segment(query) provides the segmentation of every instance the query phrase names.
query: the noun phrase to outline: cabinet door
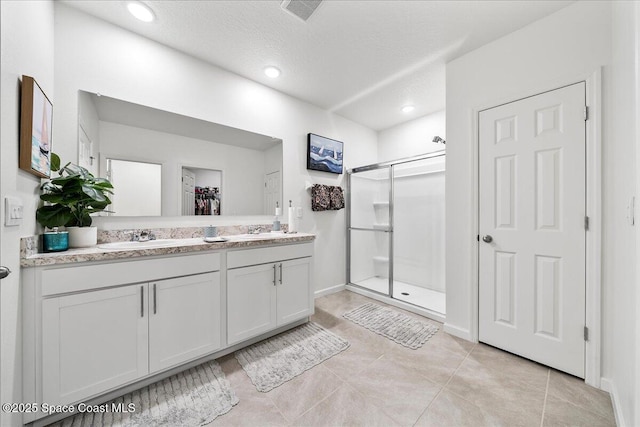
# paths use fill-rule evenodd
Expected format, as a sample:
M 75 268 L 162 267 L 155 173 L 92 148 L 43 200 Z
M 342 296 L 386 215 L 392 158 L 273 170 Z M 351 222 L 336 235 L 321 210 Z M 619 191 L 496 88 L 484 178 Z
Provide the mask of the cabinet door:
M 277 326 L 284 325 L 313 314 L 312 292 L 311 285 L 311 258 L 302 258 L 278 263 L 277 309 Z
M 65 404 L 74 402 L 102 392 L 139 378 L 148 373 L 148 321 L 146 314 L 147 285 L 134 285 L 123 287 L 47 299 L 42 302 L 42 319 L 43 401 L 52 404 Z
M 221 323 L 220 272 L 215 272 L 153 282 L 149 283 L 149 354 L 150 372 L 161 370 L 215 351 L 221 347 Z
M 276 327 L 276 264 L 266 264 L 256 266 L 233 269 L 227 271 L 227 307 L 228 329 L 228 345 L 234 344 L 268 331 Z

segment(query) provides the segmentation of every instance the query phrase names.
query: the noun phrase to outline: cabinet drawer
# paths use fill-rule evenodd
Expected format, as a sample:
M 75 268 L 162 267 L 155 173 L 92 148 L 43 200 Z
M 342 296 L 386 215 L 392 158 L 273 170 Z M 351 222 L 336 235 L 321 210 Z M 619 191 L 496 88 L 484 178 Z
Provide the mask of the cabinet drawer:
M 234 251 L 230 251 L 227 255 L 227 268 L 231 269 L 246 266 L 263 264 L 285 260 L 312 256 L 313 252 L 313 243 L 305 243 L 303 244 L 297 244 L 265 248 L 245 249 Z
M 220 270 L 220 253 L 215 253 L 202 254 L 132 261 L 89 265 L 46 269 L 41 272 L 42 296 L 49 296 L 57 294 L 89 290 L 126 284 L 145 282 L 162 279 L 216 271 Z

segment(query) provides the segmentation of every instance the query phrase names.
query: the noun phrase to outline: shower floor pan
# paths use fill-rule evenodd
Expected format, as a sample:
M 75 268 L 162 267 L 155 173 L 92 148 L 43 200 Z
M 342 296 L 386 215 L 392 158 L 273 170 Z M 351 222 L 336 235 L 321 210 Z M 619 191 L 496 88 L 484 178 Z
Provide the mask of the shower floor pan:
M 402 301 L 442 314 L 446 314 L 446 297 L 445 293 L 428 289 L 394 280 L 393 285 L 394 293 L 393 298 Z M 375 277 L 372 277 L 356 282 L 354 284 L 382 294 L 387 294 L 389 281 L 387 278 Z

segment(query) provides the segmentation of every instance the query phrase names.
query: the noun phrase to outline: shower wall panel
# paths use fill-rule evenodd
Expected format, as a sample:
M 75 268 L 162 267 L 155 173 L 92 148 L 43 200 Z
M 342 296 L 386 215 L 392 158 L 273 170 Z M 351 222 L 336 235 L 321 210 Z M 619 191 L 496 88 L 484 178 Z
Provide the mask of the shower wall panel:
M 445 195 L 444 171 L 396 176 L 394 182 L 394 276 L 395 280 L 438 291 L 445 291 L 444 270 L 445 272 L 444 253 L 445 211 L 444 207 Z

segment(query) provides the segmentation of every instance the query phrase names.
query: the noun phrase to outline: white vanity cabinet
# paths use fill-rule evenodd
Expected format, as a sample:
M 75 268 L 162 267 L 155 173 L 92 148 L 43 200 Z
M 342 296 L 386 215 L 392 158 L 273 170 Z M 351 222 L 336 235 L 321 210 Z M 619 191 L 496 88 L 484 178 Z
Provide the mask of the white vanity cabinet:
M 74 258 L 56 265 L 56 256 L 42 258 L 44 263 L 22 269 L 23 323 L 23 401 L 61 405 L 83 402 L 100 403 L 176 373 L 183 369 L 229 353 L 249 344 L 305 322 L 313 312 L 313 289 L 311 275 L 313 249 L 312 236 L 302 236 L 303 242 L 275 243 L 271 240 L 267 243 L 253 242 L 250 249 L 241 245 L 174 254 L 162 254 L 109 259 L 109 253 L 90 252 L 85 263 Z M 23 423 L 47 424 L 48 420 L 43 413 L 24 414 Z
M 27 270 L 34 280 L 25 284 L 27 306 L 25 310 L 25 375 L 34 377 L 35 390 L 25 390 L 35 401 L 53 404 L 69 404 L 97 395 L 216 351 L 223 347 L 221 326 L 222 316 L 220 268 L 221 253 L 210 253 L 69 267 L 44 267 Z
M 43 346 L 43 398 L 46 403 L 66 404 L 113 388 L 145 376 L 213 352 L 221 347 L 221 325 L 220 272 L 214 272 L 94 291 L 45 299 L 42 304 Z
M 148 348 L 147 317 L 142 314 L 141 300 L 143 290 L 148 286 L 128 286 L 49 298 L 42 301 L 42 372 L 43 402 L 54 404 L 70 403 L 132 381 L 148 373 Z
M 227 259 L 227 339 L 230 346 L 313 314 L 313 291 L 311 285 L 311 257 L 313 253 L 312 243 L 228 252 Z
M 220 273 L 216 272 L 154 282 L 149 284 L 149 370 L 153 373 L 212 352 L 221 348 L 221 308 Z
M 277 326 L 284 325 L 313 314 L 314 309 L 313 298 L 313 290 L 310 286 L 311 268 L 311 257 L 302 258 L 280 262 L 278 266 L 279 272 L 277 287 L 277 311 Z

